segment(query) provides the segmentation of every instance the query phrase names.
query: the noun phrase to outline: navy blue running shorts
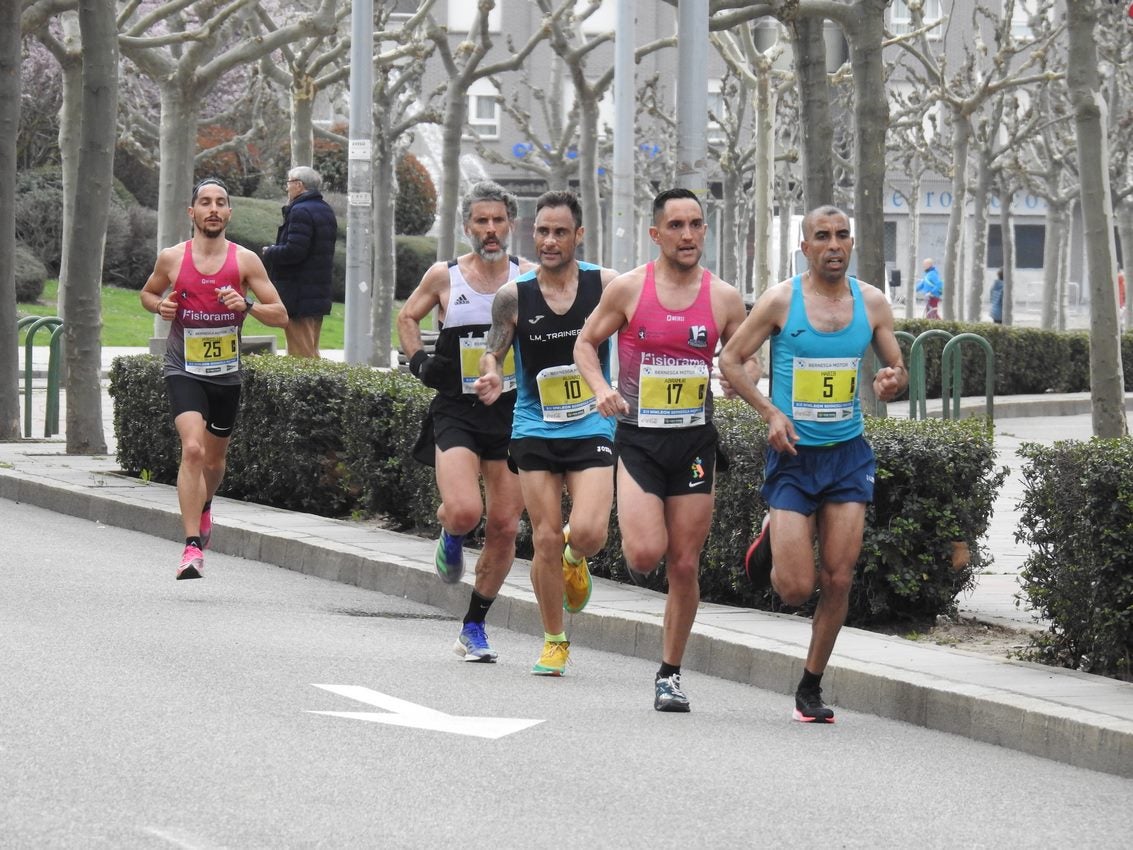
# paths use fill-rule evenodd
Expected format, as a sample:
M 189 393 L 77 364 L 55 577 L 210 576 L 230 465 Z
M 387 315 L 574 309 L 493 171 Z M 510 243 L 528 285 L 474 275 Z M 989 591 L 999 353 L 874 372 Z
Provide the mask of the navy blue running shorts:
M 852 502 L 871 503 L 873 498 L 876 461 L 871 447 L 864 437 L 860 436 L 850 440 L 829 446 L 796 446 L 797 455 L 768 449 L 766 453 L 765 479 L 760 493 L 771 508 L 787 510 L 809 516 L 824 502 L 847 503 Z

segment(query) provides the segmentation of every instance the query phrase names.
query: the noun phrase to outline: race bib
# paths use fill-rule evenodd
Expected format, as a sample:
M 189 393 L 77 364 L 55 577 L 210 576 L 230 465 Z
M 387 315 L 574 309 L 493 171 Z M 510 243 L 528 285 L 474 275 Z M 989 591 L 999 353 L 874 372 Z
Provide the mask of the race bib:
M 460 337 L 460 359 L 462 392 L 466 394 L 475 394 L 474 383 L 479 377 L 479 362 L 486 350 L 485 338 L 480 337 Z M 502 378 L 502 393 L 516 389 L 516 376 L 514 356 L 514 349 L 509 347 L 501 368 Z
M 683 365 L 641 365 L 639 383 L 638 427 L 659 428 L 674 428 L 701 425 L 706 423 L 705 408 L 709 378 L 708 368 L 703 362 Z
M 240 366 L 238 328 L 234 326 L 215 328 L 184 328 L 185 369 L 191 374 L 212 376 L 225 375 L 237 372 Z
M 838 422 L 853 416 L 860 358 L 801 358 L 794 358 L 792 413 L 793 419 L 817 422 Z
M 539 395 L 543 413 L 543 420 L 547 422 L 563 422 L 576 420 L 584 417 L 597 409 L 596 399 L 588 384 L 581 376 L 575 365 L 562 365 L 542 369 L 536 377 Z

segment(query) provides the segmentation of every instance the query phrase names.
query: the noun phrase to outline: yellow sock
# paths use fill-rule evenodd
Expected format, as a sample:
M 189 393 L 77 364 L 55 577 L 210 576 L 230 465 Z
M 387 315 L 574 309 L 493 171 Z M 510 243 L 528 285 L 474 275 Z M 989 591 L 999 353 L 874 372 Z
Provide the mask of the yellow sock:
M 576 553 L 568 542 L 564 548 L 564 556 L 567 562 L 573 565 L 578 565 L 583 561 L 585 556 Z
M 545 632 L 545 642 L 560 643 L 566 642 L 567 638 L 564 632 L 557 635 L 552 635 Z

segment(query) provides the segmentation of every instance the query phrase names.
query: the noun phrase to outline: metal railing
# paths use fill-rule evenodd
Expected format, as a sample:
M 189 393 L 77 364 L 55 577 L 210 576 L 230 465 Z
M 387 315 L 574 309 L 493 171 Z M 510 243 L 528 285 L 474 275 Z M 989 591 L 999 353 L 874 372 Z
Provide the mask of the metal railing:
M 44 437 L 47 438 L 59 433 L 60 355 L 63 320 L 58 317 L 27 316 L 18 320 L 17 331 L 27 328 L 25 342 L 24 385 L 24 435 L 27 439 L 33 436 L 32 413 L 33 353 L 34 337 L 41 328 L 52 328 L 49 342 Z
M 989 422 L 994 420 L 995 355 L 991 344 L 982 336 L 968 332 L 955 335 L 941 328 L 933 328 L 923 332 L 914 339 L 911 333 L 903 331 L 895 331 L 898 340 L 909 343 L 909 389 L 910 419 L 927 419 L 926 365 L 925 344 L 932 338 L 943 338 L 947 340 L 941 353 L 941 393 L 943 418 L 959 418 L 963 384 L 961 346 L 966 342 L 974 342 L 983 348 L 985 356 L 985 381 L 986 413 Z

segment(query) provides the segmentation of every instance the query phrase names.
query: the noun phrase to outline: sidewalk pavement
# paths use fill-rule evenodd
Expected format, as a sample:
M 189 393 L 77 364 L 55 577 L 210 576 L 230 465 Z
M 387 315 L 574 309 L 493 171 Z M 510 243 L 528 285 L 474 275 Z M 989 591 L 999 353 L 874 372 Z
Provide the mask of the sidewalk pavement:
M 1062 762 L 1133 778 L 1133 684 L 1041 665 L 1004 660 L 847 627 L 842 632 L 823 682 L 825 696 L 835 706 L 880 715 L 1001 745 Z M 213 545 L 216 550 L 430 604 L 459 616 L 467 605 L 467 586 L 446 586 L 434 577 L 433 542 L 344 520 L 326 519 L 228 499 L 216 500 Z M 0 444 L 0 497 L 169 539 L 167 560 L 173 564 L 182 535 L 175 489 L 120 475 L 114 455 L 111 399 L 103 393 L 107 456 L 67 456 L 64 437 Z M 962 616 L 1021 630 L 1044 628 L 1033 614 L 1016 605 L 1019 572 L 1027 553 L 1014 541 L 1023 486 L 1015 450 L 1021 443 L 1090 438 L 1089 394 L 996 399 L 996 438 L 1000 462 L 1011 467 L 1011 474 L 998 498 L 987 542 L 995 560 L 972 592 L 958 600 Z M 683 663 L 683 668 L 789 694 L 801 675 L 811 624 L 805 618 L 703 603 Z M 654 660 L 659 654 L 664 595 L 598 578 L 587 610 L 570 618 L 568 629 L 575 644 Z M 489 625 L 537 634 L 542 630 L 526 561 L 517 561 L 489 617 Z M 45 390 L 33 381 L 33 423 L 42 434 Z M 908 403 L 890 405 L 893 416 L 908 416 Z M 106 349 L 104 367 L 116 356 L 134 351 Z M 963 408 L 982 411 L 984 399 L 965 401 Z M 65 429 L 65 399 L 59 424 Z

